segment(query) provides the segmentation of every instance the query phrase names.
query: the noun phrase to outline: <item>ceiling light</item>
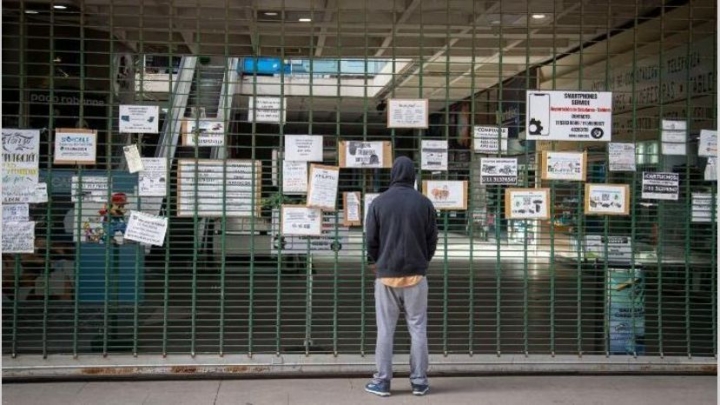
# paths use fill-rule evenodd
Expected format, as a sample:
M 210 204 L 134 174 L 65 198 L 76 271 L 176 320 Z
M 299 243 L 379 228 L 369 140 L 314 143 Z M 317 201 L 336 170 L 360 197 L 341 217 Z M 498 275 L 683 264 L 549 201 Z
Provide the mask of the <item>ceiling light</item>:
M 310 18 L 303 17 L 305 18 L 299 18 L 298 22 L 310 22 L 313 20 Z
M 544 14 L 534 14 L 533 13 L 532 18 L 537 20 L 546 18 L 546 15 Z
M 39 12 L 35 10 L 25 10 L 25 13 L 28 14 L 38 14 Z
M 63 5 L 54 5 L 53 7 L 54 9 L 63 10 L 67 9 L 67 6 Z
M 264 15 L 269 16 L 277 16 L 278 14 L 277 12 L 273 12 L 269 11 L 270 12 L 264 12 Z

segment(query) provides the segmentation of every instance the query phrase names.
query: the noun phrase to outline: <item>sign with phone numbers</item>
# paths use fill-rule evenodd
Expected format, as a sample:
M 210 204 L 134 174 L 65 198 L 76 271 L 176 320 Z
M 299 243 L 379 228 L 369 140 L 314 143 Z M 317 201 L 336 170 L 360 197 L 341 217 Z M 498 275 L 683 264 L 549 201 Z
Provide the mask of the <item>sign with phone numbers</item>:
M 586 141 L 607 142 L 611 141 L 612 125 L 612 92 L 554 91 L 534 91 L 526 91 L 527 112 L 526 117 L 526 139 L 531 140 L 560 141 Z

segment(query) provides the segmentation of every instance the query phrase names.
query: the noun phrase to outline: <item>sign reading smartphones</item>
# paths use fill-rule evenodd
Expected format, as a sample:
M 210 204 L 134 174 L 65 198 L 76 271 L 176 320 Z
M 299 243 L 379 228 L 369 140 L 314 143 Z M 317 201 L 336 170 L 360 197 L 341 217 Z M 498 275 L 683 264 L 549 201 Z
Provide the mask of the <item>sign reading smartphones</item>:
M 590 141 L 607 142 L 611 141 L 612 123 L 612 92 L 552 91 L 526 91 L 527 110 L 526 119 L 526 132 L 528 140 L 569 141 Z

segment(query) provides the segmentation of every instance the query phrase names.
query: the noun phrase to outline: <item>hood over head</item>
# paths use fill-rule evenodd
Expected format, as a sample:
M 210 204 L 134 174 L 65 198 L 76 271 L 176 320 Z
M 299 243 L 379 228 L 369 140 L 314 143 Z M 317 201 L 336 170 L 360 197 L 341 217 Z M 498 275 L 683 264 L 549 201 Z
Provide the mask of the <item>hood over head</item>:
M 416 177 L 415 169 L 413 161 L 407 157 L 401 156 L 395 159 L 391 172 L 391 186 L 400 184 L 412 186 L 413 188 Z

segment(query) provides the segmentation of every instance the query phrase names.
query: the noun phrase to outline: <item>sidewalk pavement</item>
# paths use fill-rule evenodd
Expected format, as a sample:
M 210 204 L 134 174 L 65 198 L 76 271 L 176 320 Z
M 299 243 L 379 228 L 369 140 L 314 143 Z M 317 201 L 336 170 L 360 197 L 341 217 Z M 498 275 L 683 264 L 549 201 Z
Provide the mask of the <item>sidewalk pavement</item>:
M 565 404 L 598 405 L 609 404 L 614 405 L 717 404 L 717 376 L 486 376 L 482 377 L 437 377 L 431 379 L 431 391 L 426 397 L 413 397 L 407 380 L 398 378 L 393 381 L 393 395 L 388 398 L 377 397 L 364 391 L 365 379 L 346 378 L 324 379 L 211 380 L 31 383 L 2 385 L 2 403 L 8 405 L 70 404 L 77 405 L 91 404 L 154 405 L 255 405 L 276 404 L 291 405 L 382 404 L 525 405 Z

